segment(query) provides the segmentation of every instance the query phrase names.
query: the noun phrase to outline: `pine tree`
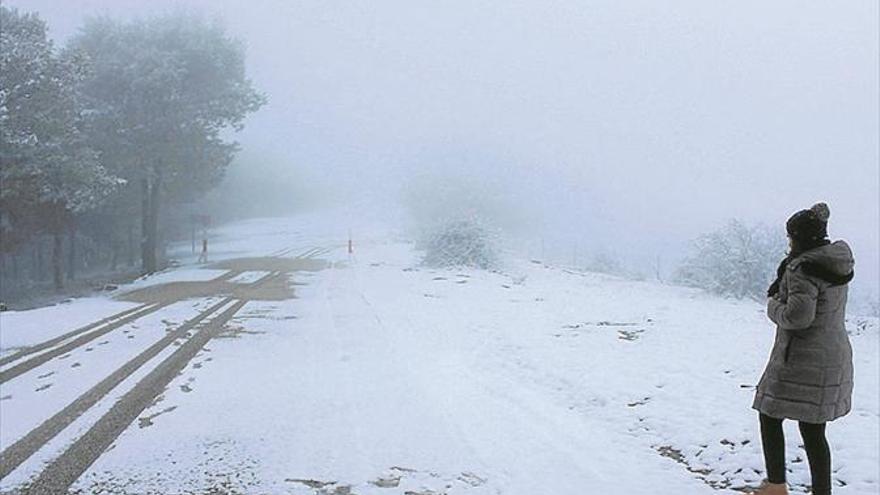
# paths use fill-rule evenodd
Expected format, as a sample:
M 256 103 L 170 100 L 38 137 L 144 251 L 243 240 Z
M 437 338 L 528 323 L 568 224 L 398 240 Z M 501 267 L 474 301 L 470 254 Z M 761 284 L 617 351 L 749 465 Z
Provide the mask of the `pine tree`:
M 46 23 L 34 14 L 21 13 L 16 9 L 0 7 L 0 141 L 0 215 L 5 232 L 3 238 L 20 241 L 28 238 L 20 231 L 28 225 L 46 225 L 53 238 L 53 277 L 57 289 L 63 286 L 62 249 L 62 236 L 71 215 L 97 207 L 122 181 L 108 172 L 100 163 L 98 153 L 87 144 L 85 130 L 89 120 L 79 96 L 87 68 L 81 58 L 69 53 L 57 54 L 47 36 Z
M 245 73 L 244 54 L 241 45 L 227 36 L 221 27 L 192 16 L 164 16 L 136 22 L 122 23 L 106 18 L 92 20 L 72 42 L 68 49 L 88 58 L 93 69 L 85 84 L 85 94 L 95 122 L 92 142 L 113 167 L 112 171 L 129 182 L 119 199 L 140 196 L 142 271 L 149 274 L 158 268 L 160 206 L 175 201 L 190 200 L 217 184 L 237 150 L 237 143 L 225 141 L 220 134 L 228 129 L 239 130 L 246 115 L 263 105 L 266 99 L 254 90 Z

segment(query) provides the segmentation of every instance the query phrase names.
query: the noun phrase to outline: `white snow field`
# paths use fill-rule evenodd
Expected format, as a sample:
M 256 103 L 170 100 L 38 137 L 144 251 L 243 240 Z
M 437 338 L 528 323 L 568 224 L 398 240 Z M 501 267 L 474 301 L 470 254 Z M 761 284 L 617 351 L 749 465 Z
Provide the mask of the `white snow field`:
M 555 494 L 734 494 L 761 481 L 763 469 L 756 414 L 750 407 L 754 389 L 772 344 L 774 329 L 758 302 L 721 299 L 695 290 L 571 270 L 508 256 L 501 271 L 425 269 L 413 243 L 385 228 L 354 232 L 354 254 L 346 252 L 349 219 L 316 215 L 240 222 L 216 230 L 211 237 L 211 261 L 272 256 L 326 260 L 325 269 L 287 272 L 294 298 L 251 298 L 230 320 L 71 486 L 71 493 L 164 494 L 355 494 L 362 495 Z M 129 359 L 223 297 L 203 295 L 170 304 L 0 384 L 0 446 L 4 451 Z M 853 413 L 829 426 L 836 494 L 877 494 L 880 464 L 878 321 L 853 315 L 849 323 L 855 356 L 856 382 Z M 31 311 L 2 313 L 2 356 L 136 306 L 107 295 Z M 120 383 L 0 481 L 0 492 L 25 487 L 158 364 L 190 337 L 189 332 Z M 187 244 L 177 251 L 185 265 L 121 288 L 112 295 L 169 282 L 203 282 L 225 276 L 235 287 L 258 283 L 273 271 L 249 265 L 239 272 L 194 263 Z M 789 470 L 794 493 L 806 493 L 808 471 L 795 424 L 787 422 Z

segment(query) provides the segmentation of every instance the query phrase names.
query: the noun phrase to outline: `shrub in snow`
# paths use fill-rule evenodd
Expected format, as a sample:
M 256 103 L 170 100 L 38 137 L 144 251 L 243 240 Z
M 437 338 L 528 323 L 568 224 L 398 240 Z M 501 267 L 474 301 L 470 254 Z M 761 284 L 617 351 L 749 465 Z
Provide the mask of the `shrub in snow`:
M 684 285 L 705 289 L 716 294 L 740 298 L 751 297 L 760 300 L 766 297 L 767 287 L 775 277 L 778 264 L 785 255 L 785 239 L 774 230 L 762 225 L 748 226 L 738 220 L 731 220 L 721 228 L 713 232 L 701 235 L 694 241 L 691 256 L 685 259 L 676 274 L 676 281 Z
M 498 263 L 498 256 L 496 248 L 495 235 L 481 223 L 475 219 L 469 218 L 445 222 L 428 231 L 420 244 L 425 252 L 423 264 L 433 267 L 471 267 L 483 269 L 490 269 L 496 267 Z
M 587 270 L 594 272 L 612 275 L 625 275 L 626 271 L 619 259 L 614 255 L 606 251 L 601 251 L 596 253 L 587 265 Z

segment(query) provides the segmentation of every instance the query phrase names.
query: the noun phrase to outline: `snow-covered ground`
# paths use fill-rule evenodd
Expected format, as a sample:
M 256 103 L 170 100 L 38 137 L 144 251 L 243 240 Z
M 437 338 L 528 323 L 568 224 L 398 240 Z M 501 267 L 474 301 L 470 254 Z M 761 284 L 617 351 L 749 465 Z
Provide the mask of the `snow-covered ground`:
M 211 261 L 260 256 L 315 257 L 329 262 L 324 270 L 289 273 L 295 297 L 250 300 L 72 486 L 82 492 L 157 494 L 207 493 L 362 494 L 726 494 L 762 479 L 762 465 L 756 413 L 750 409 L 753 391 L 770 349 L 774 331 L 760 303 L 722 299 L 689 289 L 581 272 L 510 257 L 499 272 L 427 269 L 419 265 L 420 254 L 406 238 L 379 227 L 354 232 L 354 255 L 345 250 L 349 226 L 345 217 L 313 216 L 247 221 L 217 229 L 211 240 Z M 112 331 L 93 343 L 0 384 L 0 445 L 4 450 L 129 358 L 219 298 L 204 297 L 177 302 Z M 837 494 L 878 494 L 880 455 L 878 321 L 854 316 L 849 323 L 855 356 L 856 384 L 853 413 L 829 426 Z M 2 314 L 2 351 L 34 344 L 137 305 L 105 298 L 80 299 L 56 307 Z M 24 484 L 93 424 L 168 350 L 154 358 L 0 482 L 0 491 Z M 227 270 L 194 265 L 187 244 L 177 251 L 186 265 L 119 289 L 116 294 L 169 282 L 203 282 L 229 274 Z M 795 424 L 787 424 L 790 478 L 798 494 L 809 479 Z M 236 285 L 253 284 L 271 272 L 249 268 L 227 280 Z

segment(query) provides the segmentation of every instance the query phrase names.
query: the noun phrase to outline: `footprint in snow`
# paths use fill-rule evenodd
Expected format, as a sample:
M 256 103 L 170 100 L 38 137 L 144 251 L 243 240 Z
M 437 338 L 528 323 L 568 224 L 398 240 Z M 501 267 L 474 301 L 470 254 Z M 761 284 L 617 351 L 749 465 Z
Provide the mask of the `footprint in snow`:
M 390 475 L 388 476 L 381 476 L 375 480 L 370 481 L 371 484 L 380 488 L 394 488 L 398 487 L 400 483 L 401 477 L 400 475 Z
M 640 334 L 644 333 L 644 330 L 640 329 L 635 330 L 618 330 L 618 340 L 630 341 L 630 342 L 638 340 L 640 338 Z
M 138 424 L 139 428 L 145 428 L 153 425 L 153 419 L 163 414 L 171 412 L 175 410 L 178 406 L 171 406 L 162 410 L 151 415 L 146 416 L 138 418 Z
M 456 479 L 471 486 L 476 487 L 484 485 L 488 481 L 484 478 L 480 477 L 475 474 L 468 472 L 464 472 Z

